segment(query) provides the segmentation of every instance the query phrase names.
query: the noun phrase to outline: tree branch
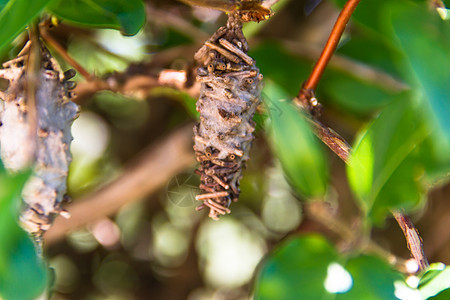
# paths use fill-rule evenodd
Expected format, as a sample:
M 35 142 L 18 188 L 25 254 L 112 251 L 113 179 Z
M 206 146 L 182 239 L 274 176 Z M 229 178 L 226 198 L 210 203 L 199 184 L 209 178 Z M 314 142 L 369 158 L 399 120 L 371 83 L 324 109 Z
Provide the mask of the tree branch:
M 405 236 L 407 243 L 408 248 L 410 251 L 412 256 L 417 263 L 420 270 L 425 270 L 429 265 L 428 261 L 424 253 L 422 240 L 417 229 L 414 226 L 410 218 L 405 214 L 401 213 L 397 211 L 393 211 L 392 213 L 403 232 Z
M 125 204 L 139 200 L 151 193 L 159 189 L 176 174 L 181 171 L 192 166 L 195 162 L 192 147 L 192 124 L 189 124 L 176 131 L 162 141 L 150 147 L 115 180 L 106 186 L 95 192 L 87 196 L 77 200 L 67 208 L 71 215 L 69 219 L 59 217 L 55 220 L 55 224 L 44 236 L 47 245 L 54 243 L 63 238 L 66 233 L 70 231 L 100 218 L 114 214 Z

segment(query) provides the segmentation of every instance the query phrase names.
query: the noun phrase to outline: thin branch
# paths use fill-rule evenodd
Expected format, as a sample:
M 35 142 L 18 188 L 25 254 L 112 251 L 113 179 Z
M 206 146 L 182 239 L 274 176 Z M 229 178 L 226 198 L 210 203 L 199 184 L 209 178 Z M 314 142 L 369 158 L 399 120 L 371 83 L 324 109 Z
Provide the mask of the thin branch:
M 337 133 L 334 130 L 320 122 L 317 118 L 312 115 L 307 114 L 308 120 L 313 127 L 315 133 L 322 142 L 327 146 L 338 156 L 346 163 L 348 163 L 349 156 L 351 151 L 351 147 L 349 143 Z M 295 104 L 303 110 L 307 112 L 301 101 L 296 101 L 297 97 L 293 102 Z
M 29 40 L 31 41 L 30 48 L 28 54 L 28 59 L 26 67 L 26 94 L 28 113 L 27 113 L 30 126 L 30 137 L 33 137 L 33 142 L 29 144 L 33 149 L 34 153 L 37 146 L 35 138 L 37 131 L 38 124 L 36 102 L 36 95 L 38 87 L 38 83 L 40 71 L 41 59 L 40 44 L 38 27 L 36 22 L 32 22 L 29 27 Z
M 158 75 L 138 74 L 134 74 L 128 71 L 124 73 L 115 73 L 105 78 L 92 80 L 79 83 L 74 90 L 75 94 L 74 102 L 80 104 L 91 97 L 96 93 L 100 91 L 110 91 L 120 93 L 124 95 L 142 99 L 146 98 L 151 92 L 153 88 L 162 86 L 171 87 L 184 91 L 194 98 L 198 97 L 200 90 L 199 83 L 195 82 L 192 86 L 188 86 L 189 79 L 187 71 L 167 69 L 161 71 Z
M 95 76 L 90 73 L 82 66 L 67 53 L 66 49 L 59 44 L 47 31 L 43 26 L 41 26 L 40 31 L 42 37 L 60 56 L 66 61 L 81 75 L 87 80 L 91 80 L 95 78 Z
M 178 173 L 194 165 L 195 162 L 192 147 L 192 124 L 189 124 L 173 133 L 165 139 L 149 148 L 115 180 L 106 186 L 95 192 L 87 196 L 77 200 L 67 208 L 71 215 L 70 219 L 65 219 L 61 217 L 56 218 L 54 225 L 44 236 L 47 245 L 54 243 L 63 238 L 65 234 L 74 229 L 106 216 L 113 215 L 125 204 L 137 201 L 159 189 Z
M 357 5 L 359 4 L 360 0 L 348 0 L 338 17 L 334 26 L 331 32 L 328 40 L 324 48 L 309 77 L 304 84 L 303 88 L 308 91 L 313 91 L 316 89 L 317 85 L 333 54 L 338 44 L 340 39 L 351 16 Z
M 352 147 L 338 134 L 330 128 L 320 122 L 317 118 L 320 113 L 321 107 L 314 95 L 317 86 L 325 69 L 330 61 L 348 22 L 357 5 L 359 4 L 360 0 L 348 0 L 340 14 L 325 46 L 309 77 L 293 102 L 299 107 L 305 111 L 310 113 L 310 120 L 315 130 L 316 135 L 334 152 L 347 164 Z M 420 270 L 423 270 L 429 265 L 423 249 L 422 241 L 417 230 L 408 216 L 399 212 L 392 212 L 396 220 L 403 231 L 406 239 L 407 244 L 412 256 L 416 261 Z
M 429 265 L 428 261 L 424 253 L 422 240 L 417 229 L 414 226 L 410 218 L 406 215 L 397 211 L 393 211 L 392 213 L 402 230 L 405 236 L 407 243 L 408 248 L 410 251 L 412 256 L 417 263 L 420 270 L 425 270 Z

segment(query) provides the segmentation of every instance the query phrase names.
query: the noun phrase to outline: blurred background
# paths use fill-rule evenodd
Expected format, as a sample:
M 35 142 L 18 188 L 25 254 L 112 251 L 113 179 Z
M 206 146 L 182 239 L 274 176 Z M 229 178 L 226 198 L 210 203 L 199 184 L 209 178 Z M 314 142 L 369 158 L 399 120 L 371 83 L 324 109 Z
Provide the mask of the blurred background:
M 196 88 L 190 70 L 194 69 L 193 56 L 207 38 L 226 22 L 224 13 L 198 8 L 192 8 L 174 0 L 147 0 L 147 25 L 134 37 L 125 37 L 115 30 L 95 30 L 73 26 L 64 22 L 49 32 L 54 39 L 66 48 L 69 54 L 85 68 L 100 79 L 89 83 L 77 74 L 77 100 L 82 112 L 73 125 L 73 161 L 69 178 L 69 194 L 72 200 L 65 206 L 73 216 L 68 221 L 58 217 L 53 229 L 47 233 L 46 254 L 55 273 L 54 299 L 249 299 L 255 271 L 263 258 L 278 243 L 287 237 L 303 232 L 318 231 L 333 239 L 335 235 L 303 213 L 301 200 L 292 192 L 278 161 L 273 157 L 265 129 L 268 113 L 263 106 L 255 118 L 258 125 L 250 159 L 242 180 L 240 200 L 231 206 L 232 213 L 223 217 L 217 222 L 210 220 L 205 212 L 195 211 L 199 179 L 193 172 L 196 167 L 192 145 L 192 127 L 196 119 L 195 104 Z M 336 58 L 331 64 L 318 88 L 318 98 L 324 106 L 323 121 L 349 141 L 353 142 L 356 131 L 397 95 L 406 89 L 391 63 L 392 50 L 374 33 L 361 26 L 351 23 L 341 42 Z M 275 14 L 270 20 L 257 24 L 246 24 L 244 30 L 251 47 L 250 55 L 255 58 L 266 80 L 266 87 L 277 87 L 293 98 L 308 75 L 324 44 L 339 12 L 335 2 L 324 0 L 281 0 L 274 8 Z M 426 207 L 411 216 L 424 240 L 426 254 L 430 260 L 450 264 L 450 204 L 448 198 L 450 187 L 443 185 L 433 191 Z M 348 187 L 344 163 L 327 149 L 331 168 L 331 189 L 328 200 L 340 218 L 349 224 L 358 219 L 359 212 Z M 395 220 L 391 220 L 374 232 L 374 240 L 394 254 L 407 259 L 409 254 L 403 235 Z M 158 83 L 158 74 L 166 69 L 188 71 L 187 85 L 180 88 Z M 271 97 L 271 93 L 265 89 L 262 97 Z M 64 70 L 71 67 L 59 59 Z

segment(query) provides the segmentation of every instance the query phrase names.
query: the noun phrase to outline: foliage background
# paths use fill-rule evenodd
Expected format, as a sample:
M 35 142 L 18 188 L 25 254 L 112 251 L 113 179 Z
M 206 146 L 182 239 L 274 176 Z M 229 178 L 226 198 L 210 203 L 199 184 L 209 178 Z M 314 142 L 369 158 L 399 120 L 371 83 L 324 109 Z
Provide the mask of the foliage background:
M 359 170 L 356 163 L 348 171 L 343 162 L 315 140 L 292 107 L 278 99 L 292 99 L 298 92 L 327 38 L 343 1 L 284 1 L 275 6 L 276 14 L 267 22 L 245 25 L 253 56 L 265 77 L 266 85 L 263 96 L 266 106 L 256 118 L 258 126 L 250 160 L 241 183 L 240 201 L 232 206 L 232 213 L 215 223 L 194 210 L 199 179 L 192 175 L 195 164 L 175 175 L 156 192 L 130 202 L 113 215 L 72 231 L 62 240 L 47 243 L 46 255 L 55 277 L 52 299 L 245 299 L 253 292 L 265 299 L 286 299 L 292 296 L 283 284 L 297 277 L 299 271 L 305 278 L 319 276 L 316 283 L 323 279 L 328 262 L 341 259 L 332 243 L 340 250 L 350 250 L 352 245 L 301 209 L 305 200 L 326 199 L 336 218 L 363 234 L 371 233 L 374 241 L 399 257 L 406 259 L 410 257 L 402 232 L 394 220 L 387 216 L 387 208 L 403 207 L 412 209 L 412 216 L 424 240 L 426 254 L 431 262 L 450 263 L 449 186 L 445 177 L 448 172 L 448 118 L 449 40 L 449 28 L 425 10 L 424 1 L 415 1 L 425 13 L 419 13 L 412 1 L 362 1 L 338 48 L 338 58 L 332 62 L 318 88 L 317 95 L 325 108 L 323 120 L 354 145 L 364 136 L 369 137 L 357 149 L 364 168 Z M 195 120 L 194 99 L 189 94 L 169 88 L 153 87 L 144 91 L 129 89 L 125 95 L 104 91 L 83 99 L 81 117 L 74 123 L 73 162 L 69 180 L 69 192 L 74 202 L 113 181 L 135 157 L 150 145 L 156 145 L 176 129 Z M 69 54 L 94 75 L 124 79 L 130 74 L 154 75 L 164 68 L 181 69 L 192 67 L 194 51 L 226 20 L 223 14 L 188 7 L 175 1 L 145 1 L 147 23 L 137 35 L 126 38 L 113 29 L 93 29 L 65 21 L 51 31 L 51 35 L 68 49 Z M 359 256 L 355 252 L 341 263 L 358 278 L 399 279 L 381 259 L 368 256 Z M 291 268 L 278 277 L 283 283 L 275 287 L 263 279 L 254 291 L 255 272 L 261 259 L 285 241 L 289 241 L 282 255 L 265 259 L 268 266 L 292 262 Z M 395 171 L 392 181 L 376 195 L 370 194 L 376 184 L 366 178 L 379 175 L 391 160 L 403 166 Z M 136 26 L 120 19 L 98 20 L 96 25 L 117 24 L 108 26 L 132 35 Z M 19 36 L 4 56 L 4 61 L 15 56 L 25 37 Z M 370 290 L 375 299 L 390 299 L 393 291 L 385 295 L 376 290 Z M 354 298 L 368 292 L 365 288 L 352 290 Z M 48 8 L 58 11 L 58 1 L 53 1 Z M 324 288 L 320 284 L 310 289 L 316 293 Z M 405 144 L 404 137 L 418 138 Z M 432 183 L 433 188 L 427 198 L 425 193 Z M 397 152 L 403 144 L 410 150 Z M 60 59 L 63 69 L 71 67 Z M 304 264 L 314 261 L 309 270 Z M 373 165 L 371 176 L 366 168 Z M 369 273 L 374 268 L 382 273 Z M 431 97 L 424 103 L 424 94 Z M 77 77 L 81 86 L 84 79 Z M 86 214 L 93 213 L 87 206 Z

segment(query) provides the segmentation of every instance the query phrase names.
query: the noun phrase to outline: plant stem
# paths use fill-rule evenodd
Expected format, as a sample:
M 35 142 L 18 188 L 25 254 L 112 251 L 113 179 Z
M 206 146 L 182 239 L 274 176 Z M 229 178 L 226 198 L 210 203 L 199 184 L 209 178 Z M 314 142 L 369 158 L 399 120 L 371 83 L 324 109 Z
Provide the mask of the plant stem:
M 417 229 L 414 226 L 410 218 L 406 215 L 397 211 L 392 211 L 392 213 L 403 232 L 405 236 L 408 248 L 410 251 L 412 256 L 418 264 L 419 270 L 425 270 L 429 265 L 428 261 L 424 253 L 422 240 Z
M 69 206 L 67 208 L 71 215 L 70 219 L 65 219 L 61 217 L 56 218 L 54 225 L 50 230 L 46 232 L 44 238 L 47 245 L 54 243 L 63 238 L 67 232 L 94 221 L 116 213 L 125 204 L 145 199 L 145 196 L 155 192 L 166 186 L 169 181 L 182 171 L 193 166 L 195 162 L 192 150 L 192 140 L 191 136 L 193 124 L 188 124 L 170 134 L 162 140 L 150 145 L 147 149 L 125 168 L 124 172 L 112 182 L 91 194 L 79 199 Z M 147 179 L 152 177 L 152 181 Z M 195 202 L 194 197 L 191 201 Z
M 334 152 L 347 164 L 351 150 L 351 146 L 338 134 L 333 130 L 320 122 L 317 118 L 320 113 L 321 107 L 314 95 L 317 86 L 336 48 L 349 20 L 360 0 L 348 0 L 340 13 L 324 48 L 310 75 L 303 85 L 298 95 L 292 102 L 303 110 L 309 112 L 309 120 L 313 127 L 317 136 Z M 392 214 L 401 228 L 405 236 L 408 247 L 420 270 L 425 270 L 428 266 L 428 261 L 424 253 L 422 241 L 418 231 L 414 226 L 410 218 L 407 215 L 394 210 Z
M 46 29 L 41 27 L 41 28 L 40 32 L 43 39 L 65 60 L 81 75 L 87 80 L 90 80 L 95 78 L 95 76 L 91 74 L 83 67 L 69 55 L 64 47 L 63 47 L 48 33 Z
M 360 0 L 348 0 L 338 17 L 325 46 L 309 77 L 305 82 L 302 89 L 309 91 L 314 91 L 316 88 L 321 78 L 323 73 L 329 62 L 337 46 L 342 35 L 349 20 L 357 5 L 359 4 Z

